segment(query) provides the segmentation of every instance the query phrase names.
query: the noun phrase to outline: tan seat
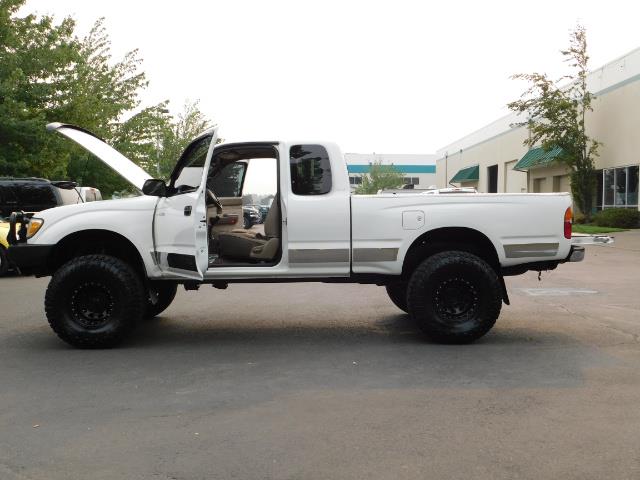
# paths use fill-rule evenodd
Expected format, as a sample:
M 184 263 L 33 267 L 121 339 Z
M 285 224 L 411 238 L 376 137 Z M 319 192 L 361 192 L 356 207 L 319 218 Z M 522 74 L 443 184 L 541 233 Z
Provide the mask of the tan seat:
M 277 255 L 280 244 L 280 218 L 279 195 L 276 195 L 274 198 L 264 223 L 264 235 L 257 233 L 236 230 L 231 232 L 221 232 L 218 236 L 219 250 L 221 258 L 230 258 L 240 260 L 273 260 Z

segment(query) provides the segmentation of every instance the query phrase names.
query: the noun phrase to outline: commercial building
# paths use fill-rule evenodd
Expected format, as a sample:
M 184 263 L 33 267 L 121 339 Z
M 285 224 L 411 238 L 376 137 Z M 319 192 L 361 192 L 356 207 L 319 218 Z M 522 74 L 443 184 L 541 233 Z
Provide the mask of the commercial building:
M 363 154 L 347 153 L 345 156 L 351 187 L 353 191 L 362 181 L 362 176 L 370 171 L 372 165 L 380 161 L 383 165 L 393 165 L 394 168 L 403 175 L 403 183 L 406 185 L 412 185 L 416 189 L 425 189 L 436 186 L 436 155 L 432 154 Z
M 523 144 L 529 133 L 526 127 L 513 125 L 523 120 L 512 113 L 438 150 L 436 175 L 438 188 L 451 185 L 476 187 L 480 192 L 553 192 L 570 191 L 569 169 L 555 161 L 558 150 L 546 152 L 539 148 L 528 149 Z M 602 143 L 596 160 L 598 186 L 594 203 L 597 209 L 616 207 L 638 208 L 640 149 L 640 48 L 591 72 L 588 77 L 588 89 L 597 96 L 592 105 L 594 110 L 586 118 L 586 128 L 588 136 Z

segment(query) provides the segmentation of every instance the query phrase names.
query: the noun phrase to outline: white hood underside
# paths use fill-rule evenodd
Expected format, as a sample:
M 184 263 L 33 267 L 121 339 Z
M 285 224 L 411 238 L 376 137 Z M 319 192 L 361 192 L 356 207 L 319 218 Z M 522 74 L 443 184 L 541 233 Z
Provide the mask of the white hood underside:
M 55 131 L 71 139 L 91 153 L 141 191 L 144 182 L 152 177 L 140 167 L 112 147 L 89 132 L 78 127 L 71 125 L 59 123 L 51 123 L 46 126 L 49 131 Z

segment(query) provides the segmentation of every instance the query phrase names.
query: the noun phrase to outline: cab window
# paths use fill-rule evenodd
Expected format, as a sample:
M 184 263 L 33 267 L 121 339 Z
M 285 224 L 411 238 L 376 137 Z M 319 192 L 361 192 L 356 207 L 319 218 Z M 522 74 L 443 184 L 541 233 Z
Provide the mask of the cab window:
M 290 150 L 290 160 L 291 184 L 292 192 L 297 195 L 320 195 L 325 194 L 331 191 L 332 183 L 332 177 L 329 156 L 324 146 L 320 145 L 293 145 Z

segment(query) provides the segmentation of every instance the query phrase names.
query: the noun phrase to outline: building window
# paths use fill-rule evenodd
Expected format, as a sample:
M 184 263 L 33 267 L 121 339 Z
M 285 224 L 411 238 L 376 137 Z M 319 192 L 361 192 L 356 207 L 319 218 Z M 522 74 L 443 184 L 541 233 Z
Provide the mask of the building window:
M 322 145 L 293 145 L 290 150 L 290 161 L 291 183 L 292 192 L 297 195 L 320 195 L 330 192 L 332 184 L 332 180 L 330 162 L 328 153 Z
M 419 177 L 404 177 L 403 180 L 404 185 L 419 185 Z
M 349 179 L 350 185 L 356 186 L 362 184 L 362 177 L 358 176 L 350 176 Z
M 487 168 L 487 193 L 497 193 L 498 189 L 498 165 L 493 165 L 488 167 Z
M 602 207 L 606 208 L 619 207 L 617 208 L 631 207 L 638 208 L 638 196 L 639 166 L 624 167 L 611 169 L 604 169 L 602 173 Z

